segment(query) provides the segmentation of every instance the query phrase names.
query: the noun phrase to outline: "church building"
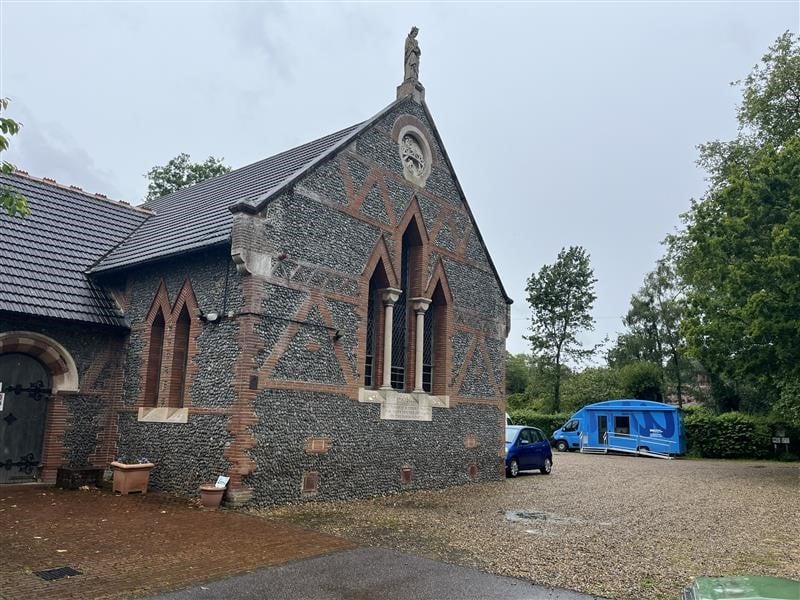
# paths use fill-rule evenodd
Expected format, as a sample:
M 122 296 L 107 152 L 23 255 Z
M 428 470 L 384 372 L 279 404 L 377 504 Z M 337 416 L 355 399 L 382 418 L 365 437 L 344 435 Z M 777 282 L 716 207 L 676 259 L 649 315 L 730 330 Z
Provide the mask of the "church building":
M 410 489 L 430 488 L 503 478 L 505 359 L 510 304 L 428 108 L 418 75 L 419 51 L 414 28 L 406 41 L 405 76 L 394 101 L 364 122 L 136 207 L 21 172 L 0 176 L 0 183 L 25 195 L 32 213 L 26 217 L 0 216 L 0 483 L 55 482 L 59 469 L 106 468 L 113 459 L 152 461 L 152 489 L 194 496 L 200 484 L 229 475 L 227 502 L 233 505 L 263 505 L 317 499 L 347 499 Z

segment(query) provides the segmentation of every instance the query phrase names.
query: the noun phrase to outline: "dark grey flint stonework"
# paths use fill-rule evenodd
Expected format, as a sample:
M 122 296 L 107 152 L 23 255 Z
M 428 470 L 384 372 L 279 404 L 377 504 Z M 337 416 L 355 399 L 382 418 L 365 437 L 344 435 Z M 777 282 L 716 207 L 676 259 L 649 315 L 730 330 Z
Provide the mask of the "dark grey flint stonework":
M 127 346 L 124 376 L 124 403 L 133 406 L 142 392 L 141 370 L 145 343 L 142 333 L 135 328 L 145 320 L 162 280 L 167 288 L 170 304 L 174 304 L 187 278 L 190 282 L 201 312 L 240 311 L 243 302 L 239 277 L 236 273 L 227 248 L 196 253 L 142 267 L 129 273 L 128 280 L 130 304 L 126 311 L 127 320 L 132 329 Z M 198 371 L 189 393 L 192 406 L 217 407 L 231 406 L 235 397 L 233 385 L 234 366 L 239 353 L 237 340 L 238 324 L 236 320 L 223 320 L 210 326 L 204 326 L 197 340 L 198 352 L 195 361 Z
M 229 416 L 193 414 L 185 424 L 138 422 L 136 412 L 123 412 L 118 415 L 119 438 L 117 456 L 133 460 L 147 458 L 157 464 L 151 475 L 153 489 L 195 496 L 198 484 L 228 472 L 230 467 L 222 452 L 233 439 L 227 430 Z M 123 398 L 126 405 L 133 405 L 140 396 L 144 383 L 141 378 L 144 342 L 142 334 L 135 328 L 145 320 L 162 280 L 167 288 L 170 304 L 174 304 L 185 281 L 189 279 L 201 312 L 240 311 L 243 303 L 239 278 L 231 261 L 228 247 L 192 254 L 142 267 L 128 273 L 128 284 L 130 303 L 126 315 L 132 328 L 127 347 Z M 231 407 L 236 397 L 233 381 L 239 350 L 237 339 L 239 325 L 235 319 L 223 319 L 219 322 L 203 326 L 197 340 L 198 351 L 194 359 L 197 370 L 194 380 L 187 391 L 191 406 L 213 408 Z
M 136 413 L 120 413 L 118 419 L 119 440 L 118 445 L 118 457 L 134 462 L 144 458 L 156 464 L 151 474 L 151 485 L 154 489 L 191 496 L 196 496 L 199 483 L 216 480 L 217 475 L 227 473 L 231 467 L 223 456 L 224 449 L 233 439 L 227 430 L 228 416 L 192 414 L 187 424 L 137 422 Z
M 402 489 L 439 487 L 469 482 L 468 464 L 475 463 L 479 481 L 501 478 L 499 452 L 502 447 L 501 413 L 496 405 L 458 404 L 451 408 L 434 408 L 432 422 L 381 420 L 379 404 L 363 404 L 344 394 L 270 388 L 268 379 L 253 403 L 258 422 L 249 428 L 257 444 L 248 452 L 258 467 L 244 482 L 253 489 L 252 504 L 263 505 L 310 500 L 342 499 L 394 492 Z M 276 249 L 303 263 L 360 278 L 382 232 L 379 228 L 355 219 L 334 208 L 347 202 L 338 159 L 334 156 L 271 202 L 261 214 Z M 499 350 L 505 346 L 506 300 L 480 241 L 467 217 L 457 213 L 431 242 L 453 253 L 457 236 L 466 242 L 468 257 L 477 267 L 445 257 L 443 264 L 457 311 L 485 332 L 491 367 L 488 372 L 476 351 L 469 366 L 463 362 L 474 341 L 474 334 L 451 331 L 453 384 L 463 367 L 473 369 L 451 393 L 473 399 L 495 399 L 504 389 L 493 366 Z M 398 176 L 384 178 L 396 221 L 403 218 L 417 189 L 403 178 L 397 143 L 390 138 L 396 118 L 410 113 L 423 123 L 435 161 L 426 189 L 451 205 L 462 207 L 462 199 L 421 106 L 406 101 L 377 121 L 345 149 L 344 163 L 351 175 L 354 189 L 367 194 L 360 212 L 380 222 L 388 221 L 375 185 L 369 191 L 361 188 L 371 167 L 383 167 Z M 271 375 L 271 379 L 329 383 L 342 382 L 342 369 L 334 357 L 331 333 L 320 328 L 317 309 L 310 310 Z M 265 347 L 255 358 L 259 367 L 267 360 L 301 304 L 308 301 L 308 294 L 269 283 L 265 285 L 264 317 L 258 331 Z M 357 347 L 357 328 L 365 326 L 356 312 L 366 300 L 355 296 L 351 302 L 325 301 L 342 338 L 338 341 L 359 379 L 363 378 L 363 348 Z M 441 211 L 439 205 L 420 194 L 423 226 L 430 232 Z M 303 451 L 306 438 L 329 437 L 333 446 L 325 453 L 313 454 Z M 302 475 L 306 472 L 319 472 L 319 490 L 310 494 L 302 493 Z M 412 484 L 401 484 L 400 471 L 405 465 L 413 468 Z M 396 239 L 384 232 L 391 253 L 399 245 L 399 231 Z M 439 257 L 434 250 L 432 260 L 424 267 L 429 277 Z M 477 448 L 466 448 L 465 436 L 476 436 Z M 291 278 L 297 284 L 301 270 Z
M 90 370 L 109 347 L 122 347 L 124 333 L 111 328 L 87 325 L 76 327 L 67 322 L 42 318 L 3 314 L 0 318 L 0 333 L 12 331 L 30 331 L 48 336 L 62 344 L 70 353 L 75 362 L 82 385 L 80 394 L 62 396 L 67 409 L 67 429 L 63 439 L 64 449 L 63 464 L 72 467 L 87 466 L 90 455 L 96 451 L 99 437 L 107 422 L 106 400 L 108 392 L 104 389 L 113 370 L 121 368 L 120 356 L 109 355 L 100 369 Z
M 245 481 L 254 490 L 254 502 L 263 505 L 315 499 L 322 500 L 343 499 L 395 492 L 405 489 L 431 488 L 462 484 L 469 482 L 466 466 L 471 461 L 477 465 L 479 481 L 498 478 L 498 460 L 499 434 L 497 408 L 464 404 L 448 409 L 434 409 L 432 422 L 380 420 L 378 405 L 357 403 L 343 395 L 277 390 L 267 390 L 259 395 L 255 404 L 259 423 L 252 428 L 259 443 L 250 453 L 260 467 Z M 333 446 L 326 454 L 306 454 L 303 448 L 304 440 L 312 436 L 330 437 Z M 320 473 L 319 490 L 314 494 L 303 494 L 301 490 L 301 474 L 308 471 Z M 400 468 L 409 465 L 414 471 L 411 485 L 401 485 Z M 465 431 L 475 435 L 479 442 L 477 448 L 464 448 Z
M 0 314 L 0 331 L 25 330 L 46 334 L 64 345 L 77 363 L 81 392 L 65 398 L 64 465 L 79 466 L 106 461 L 99 449 L 128 460 L 148 459 L 157 464 L 151 475 L 152 489 L 195 496 L 199 484 L 227 473 L 252 490 L 241 497 L 254 506 L 319 499 L 342 499 L 458 484 L 501 477 L 503 369 L 506 319 L 506 298 L 422 105 L 408 99 L 394 104 L 368 125 L 357 126 L 214 180 L 154 203 L 157 216 L 136 216 L 147 221 L 132 250 L 123 243 L 92 272 L 91 281 L 123 303 L 116 328 L 74 322 Z M 364 330 L 366 266 L 383 235 L 391 259 L 397 263 L 403 231 L 389 232 L 387 226 L 404 218 L 416 195 L 431 254 L 422 268 L 426 279 L 442 269 L 452 295 L 447 382 L 452 402 L 449 408 L 432 408 L 432 421 L 381 420 L 379 405 L 357 401 L 364 374 Z M 162 281 L 172 307 L 188 279 L 202 315 L 214 311 L 224 318 L 214 323 L 200 322 L 186 392 L 188 423 L 139 422 L 147 332 L 144 324 Z M 391 138 L 397 119 L 414 117 L 430 145 L 434 163 L 423 192 L 404 178 L 397 141 Z M 244 195 L 277 191 L 258 215 L 227 212 L 242 187 Z M 343 144 L 288 186 L 275 186 L 339 140 Z M 240 249 L 264 259 L 253 274 L 237 272 L 231 253 L 241 261 Z M 209 211 L 189 223 L 213 223 L 209 230 L 180 223 L 180 210 Z M 319 473 L 319 488 L 313 493 L 302 493 L 303 475 L 309 472 Z M 330 448 L 318 454 L 305 451 L 308 439 L 329 438 Z M 349 213 L 347 188 L 363 198 L 357 218 Z M 401 468 L 414 470 L 410 483 L 401 483 Z M 256 226 L 238 238 L 237 222 Z M 156 258 L 164 248 L 179 248 L 182 253 Z M 238 479 L 250 466 L 242 457 L 253 459 L 255 470 Z M 153 258 L 153 262 L 136 264 L 137 257 Z M 207 247 L 197 249 L 208 231 Z M 255 347 L 242 348 L 244 338 Z
M 65 463 L 71 466 L 82 467 L 89 465 L 89 457 L 95 450 L 98 444 L 100 435 L 106 425 L 107 412 L 105 408 L 105 401 L 102 397 L 77 395 L 64 397 L 69 413 L 66 430 L 64 435 Z

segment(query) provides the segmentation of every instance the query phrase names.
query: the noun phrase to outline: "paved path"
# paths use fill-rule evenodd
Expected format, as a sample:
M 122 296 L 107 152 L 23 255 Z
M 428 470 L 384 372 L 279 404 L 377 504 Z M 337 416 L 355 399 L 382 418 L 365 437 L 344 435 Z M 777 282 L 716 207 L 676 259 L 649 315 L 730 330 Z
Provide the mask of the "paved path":
M 153 600 L 406 600 L 594 600 L 593 596 L 537 586 L 515 579 L 495 576 L 473 569 L 443 563 L 380 548 L 360 548 L 291 563 L 192 587 L 178 592 L 152 597 Z
M 99 491 L 64 491 L 49 487 L 32 486 L 0 487 L 0 600 L 18 600 L 123 598 L 196 583 L 352 547 L 348 541 L 250 515 L 227 511 L 202 511 L 185 501 L 155 494 L 118 496 Z M 77 576 L 51 581 L 40 579 L 33 572 L 67 566 L 82 572 Z

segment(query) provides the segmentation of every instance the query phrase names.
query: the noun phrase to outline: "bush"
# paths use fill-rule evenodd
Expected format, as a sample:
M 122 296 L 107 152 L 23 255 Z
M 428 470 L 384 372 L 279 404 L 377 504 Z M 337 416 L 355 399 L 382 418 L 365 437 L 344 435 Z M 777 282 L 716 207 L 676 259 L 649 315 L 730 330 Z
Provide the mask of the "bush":
M 562 383 L 561 394 L 561 403 L 562 409 L 575 411 L 588 404 L 624 397 L 624 393 L 619 381 L 619 374 L 617 370 L 605 367 L 592 367 L 573 374 Z
M 686 432 L 688 453 L 695 456 L 710 458 L 765 458 L 775 455 L 772 440 L 775 431 L 781 428 L 792 441 L 791 449 L 796 449 L 799 442 L 800 429 L 776 421 L 762 416 L 750 415 L 738 412 L 730 412 L 717 415 L 702 409 L 683 413 Z
M 661 368 L 656 364 L 644 361 L 640 361 L 627 364 L 620 369 L 619 378 L 620 385 L 627 396 L 637 399 L 656 401 L 662 401 L 663 395 L 663 385 Z
M 524 393 L 515 393 L 507 396 L 506 401 L 507 409 L 510 411 L 522 409 L 526 405 L 530 402 L 528 396 Z
M 778 458 L 789 460 L 800 452 L 800 428 L 787 423 L 763 416 L 750 415 L 738 412 L 730 412 L 717 415 L 704 408 L 690 407 L 683 411 L 687 443 L 687 454 L 704 458 L 769 458 L 775 456 L 772 438 L 776 431 L 782 431 L 791 441 L 788 453 L 779 454 Z M 548 414 L 529 409 L 508 409 L 514 425 L 525 425 L 539 428 L 549 437 L 570 418 L 571 413 Z
M 555 430 L 559 428 L 568 420 L 571 415 L 570 413 L 564 413 L 546 414 L 524 409 L 512 410 L 509 413 L 514 424 L 519 425 L 525 425 L 541 429 L 549 438 Z

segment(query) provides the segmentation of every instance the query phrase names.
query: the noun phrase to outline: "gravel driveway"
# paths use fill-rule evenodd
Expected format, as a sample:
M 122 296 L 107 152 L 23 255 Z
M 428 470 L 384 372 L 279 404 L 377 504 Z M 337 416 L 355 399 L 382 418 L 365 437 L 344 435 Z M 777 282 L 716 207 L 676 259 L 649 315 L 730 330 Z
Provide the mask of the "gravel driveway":
M 664 460 L 620 456 L 557 454 L 552 475 L 529 474 L 502 482 L 470 485 L 435 491 L 420 491 L 363 501 L 306 504 L 258 511 L 264 516 L 289 520 L 313 529 L 346 537 L 362 544 L 391 547 L 544 584 L 623 600 L 676 599 L 682 587 L 698 575 L 759 574 L 800 577 L 800 465 L 765 462 Z

